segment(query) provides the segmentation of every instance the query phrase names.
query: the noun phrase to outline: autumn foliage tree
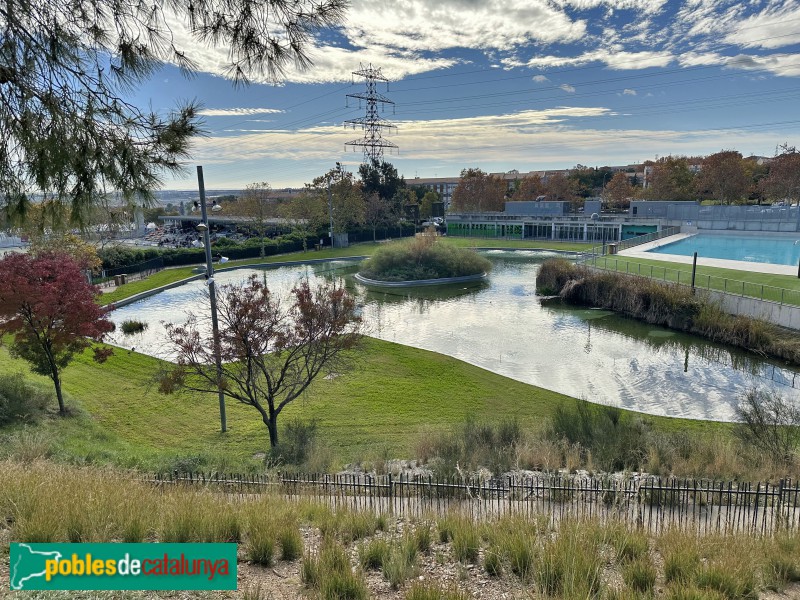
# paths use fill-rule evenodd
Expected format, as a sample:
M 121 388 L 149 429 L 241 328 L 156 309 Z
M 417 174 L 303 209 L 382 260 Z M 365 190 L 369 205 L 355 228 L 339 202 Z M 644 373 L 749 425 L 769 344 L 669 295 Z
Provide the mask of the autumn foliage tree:
M 693 199 L 696 195 L 694 188 L 694 175 L 689 166 L 688 158 L 683 156 L 668 156 L 660 159 L 650 165 L 652 168 L 647 189 L 642 192 L 642 196 L 646 199 L 657 200 L 669 200 L 680 201 Z
M 452 212 L 469 212 L 500 211 L 504 209 L 505 196 L 507 189 L 505 181 L 500 177 L 488 174 L 477 168 L 462 169 L 459 181 L 452 194 L 451 207 Z
M 243 285 L 223 285 L 218 292 L 218 308 L 223 378 L 222 386 L 225 396 L 255 409 L 268 429 L 271 447 L 278 445 L 277 419 L 282 410 L 290 403 L 302 395 L 313 381 L 324 372 L 341 373 L 349 367 L 353 356 L 345 351 L 355 348 L 361 339 L 360 324 L 353 297 L 337 284 L 323 284 L 313 289 L 307 281 L 300 282 L 292 291 L 292 304 L 286 307 L 256 276 L 251 276 Z M 181 390 L 215 393 L 219 390 L 210 328 L 202 327 L 197 316 L 190 316 L 186 325 L 167 325 L 167 336 L 173 348 L 177 351 L 176 365 L 161 377 L 160 390 L 165 393 Z
M 611 179 L 606 186 L 603 192 L 605 201 L 611 206 L 617 208 L 628 207 L 630 198 L 634 195 L 634 189 L 627 174 L 622 172 L 617 172 Z
M 793 203 L 800 201 L 800 154 L 795 147 L 784 144 L 778 148 L 778 153 L 770 164 L 769 174 L 762 182 L 768 197 L 774 200 L 789 200 Z
M 518 181 L 512 196 L 512 201 L 527 201 L 536 200 L 540 195 L 544 195 L 546 190 L 541 178 L 538 174 L 527 176 Z
M 745 165 L 742 155 L 738 151 L 728 150 L 709 155 L 703 159 L 702 168 L 694 181 L 699 192 L 708 192 L 719 204 L 731 204 L 742 199 L 747 195 L 749 181 L 745 169 Z
M 91 340 L 100 341 L 114 326 L 105 317 L 105 311 L 94 301 L 99 290 L 87 282 L 78 264 L 66 254 L 44 253 L 36 256 L 25 254 L 11 254 L 0 260 L 0 335 L 13 335 L 10 353 L 29 362 L 33 371 L 49 377 L 54 383 L 60 414 L 66 414 L 61 383 L 61 372 L 77 354 L 91 346 Z M 95 347 L 94 359 L 101 363 L 110 355 L 110 349 Z

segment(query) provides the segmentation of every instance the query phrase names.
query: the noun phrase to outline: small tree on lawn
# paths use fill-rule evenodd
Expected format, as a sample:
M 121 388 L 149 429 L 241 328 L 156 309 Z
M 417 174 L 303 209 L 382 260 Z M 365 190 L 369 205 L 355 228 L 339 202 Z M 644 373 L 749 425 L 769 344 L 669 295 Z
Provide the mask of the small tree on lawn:
M 61 415 L 66 414 L 61 385 L 61 371 L 71 362 L 75 355 L 91 345 L 91 340 L 100 341 L 114 326 L 104 316 L 104 310 L 94 302 L 99 289 L 88 283 L 74 259 L 65 254 L 43 253 L 36 256 L 21 254 L 8 255 L 0 261 L 0 335 L 10 334 L 14 337 L 10 349 L 11 355 L 29 361 L 34 372 L 50 377 L 54 384 Z M 94 348 L 94 359 L 102 363 L 111 353 L 110 349 Z
M 278 445 L 277 418 L 281 411 L 304 392 L 315 378 L 324 372 L 344 372 L 353 356 L 344 351 L 355 348 L 360 340 L 360 318 L 356 315 L 354 299 L 338 284 L 323 284 L 313 289 L 306 280 L 292 290 L 292 304 L 286 308 L 255 275 L 242 285 L 225 285 L 218 290 L 218 310 L 222 367 L 222 388 L 226 396 L 256 409 L 269 432 L 271 448 Z M 161 378 L 160 390 L 165 393 L 181 389 L 200 392 L 216 393 L 218 389 L 213 340 L 208 328 L 200 329 L 198 317 L 192 315 L 184 326 L 167 325 L 168 337 L 177 354 L 176 365 Z

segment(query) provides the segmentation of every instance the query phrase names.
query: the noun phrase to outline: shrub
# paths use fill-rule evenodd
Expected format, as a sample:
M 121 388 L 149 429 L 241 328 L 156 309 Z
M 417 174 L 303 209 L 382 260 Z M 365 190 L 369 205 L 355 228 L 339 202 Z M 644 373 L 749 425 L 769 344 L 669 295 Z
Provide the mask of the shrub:
M 491 547 L 484 553 L 484 568 L 487 574 L 492 577 L 500 577 L 502 574 L 502 557 L 499 548 L 495 547 Z
M 649 424 L 637 417 L 622 412 L 616 407 L 591 404 L 585 401 L 577 400 L 572 405 L 562 404 L 558 406 L 552 418 L 548 436 L 554 441 L 565 441 L 572 445 L 579 445 L 585 453 L 591 452 L 593 461 L 601 468 L 610 471 L 629 469 L 638 470 L 648 455 L 649 434 L 650 428 Z
M 664 556 L 664 575 L 667 583 L 675 583 L 682 584 L 690 582 L 693 578 L 700 564 L 700 557 L 694 549 L 687 547 L 679 547 L 666 552 Z
M 568 260 L 561 258 L 545 260 L 541 265 L 537 274 L 536 281 L 536 290 L 537 294 L 548 296 L 553 295 L 558 295 L 567 283 L 577 277 L 579 273 L 582 273 L 581 268 Z
M 624 581 L 634 590 L 638 592 L 651 592 L 655 584 L 657 574 L 655 568 L 649 558 L 645 557 L 640 557 L 625 564 L 622 571 Z
M 433 236 L 421 236 L 409 240 L 390 244 L 379 249 L 368 259 L 361 264 L 360 273 L 367 278 L 385 281 L 408 281 L 462 276 L 478 274 L 489 271 L 491 267 L 490 261 L 471 250 L 437 242 Z
M 318 425 L 317 421 L 313 419 L 305 423 L 297 418 L 286 423 L 279 445 L 271 450 L 272 460 L 279 460 L 284 463 L 299 467 L 306 463 L 313 448 L 317 437 Z
M 366 584 L 361 576 L 353 572 L 343 546 L 336 543 L 325 542 L 317 555 L 305 554 L 301 568 L 301 579 L 306 586 L 318 590 L 322 600 L 359 600 L 366 599 L 368 595 Z
M 149 327 L 147 323 L 135 320 L 126 320 L 122 322 L 121 327 L 123 334 L 127 335 L 131 335 L 142 332 Z
M 756 600 L 758 596 L 756 589 L 756 584 L 753 572 L 749 570 L 745 571 L 731 568 L 729 565 L 713 564 L 706 566 L 697 572 L 695 582 L 698 587 L 717 591 L 729 600 Z
M 437 584 L 433 583 L 426 583 L 416 582 L 409 590 L 405 596 L 405 600 L 467 600 L 471 597 L 465 593 L 453 588 L 453 589 L 446 590 Z
M 16 421 L 32 421 L 39 417 L 48 405 L 54 401 L 53 393 L 27 380 L 22 373 L 0 375 L 0 426 Z
M 303 549 L 303 539 L 301 534 L 295 523 L 284 525 L 278 533 L 278 538 L 281 548 L 281 558 L 285 561 L 294 561 L 302 555 Z
M 791 462 L 800 447 L 800 404 L 793 400 L 785 398 L 777 392 L 754 389 L 750 389 L 741 398 L 736 410 L 737 417 L 741 423 L 736 430 L 739 437 L 745 442 L 763 451 L 774 460 L 786 463 Z
M 474 562 L 477 560 L 480 546 L 480 540 L 476 525 L 470 521 L 460 519 L 453 531 L 453 536 L 452 545 L 455 558 L 461 562 Z
M 416 554 L 416 547 L 413 539 L 409 538 L 401 541 L 392 545 L 382 564 L 382 571 L 385 578 L 390 584 L 393 589 L 397 589 L 408 579 L 412 576 L 415 570 Z
M 432 538 L 431 527 L 429 523 L 425 522 L 417 524 L 414 530 L 414 539 L 417 550 L 424 553 L 429 552 L 432 542 Z
M 358 553 L 361 566 L 365 569 L 381 569 L 389 554 L 390 548 L 388 542 L 382 539 L 372 539 L 369 543 L 363 544 L 359 547 Z

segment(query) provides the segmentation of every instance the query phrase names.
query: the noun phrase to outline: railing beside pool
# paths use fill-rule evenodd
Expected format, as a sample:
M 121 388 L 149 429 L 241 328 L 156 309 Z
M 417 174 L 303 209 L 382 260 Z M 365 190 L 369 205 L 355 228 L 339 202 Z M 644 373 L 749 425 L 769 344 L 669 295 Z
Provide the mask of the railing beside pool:
M 583 255 L 584 262 L 592 261 L 593 267 L 598 258 L 610 254 L 615 254 L 624 250 L 675 235 L 680 234 L 680 227 L 666 227 L 658 231 L 630 238 L 626 240 L 616 241 L 612 241 L 593 247 Z
M 721 292 L 733 295 L 752 298 L 768 302 L 800 306 L 800 290 L 795 290 L 751 282 L 730 279 L 712 275 L 697 273 L 694 282 L 695 288 Z M 643 264 L 620 257 L 599 256 L 592 259 L 591 265 L 596 268 L 615 271 L 684 285 L 691 286 L 691 265 L 686 266 L 687 270 L 673 269 L 656 265 Z

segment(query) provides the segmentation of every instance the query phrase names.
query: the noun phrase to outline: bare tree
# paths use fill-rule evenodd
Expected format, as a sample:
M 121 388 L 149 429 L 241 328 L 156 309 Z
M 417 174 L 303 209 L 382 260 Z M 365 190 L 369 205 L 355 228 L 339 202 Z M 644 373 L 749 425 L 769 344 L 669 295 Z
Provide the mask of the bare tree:
M 368 197 L 365 203 L 364 210 L 364 223 L 371 228 L 373 232 L 373 241 L 376 241 L 376 232 L 377 228 L 384 226 L 391 222 L 392 218 L 392 207 L 390 201 L 380 196 L 376 193 L 372 193 Z
M 341 373 L 351 365 L 353 354 L 345 351 L 355 348 L 361 340 L 360 319 L 355 312 L 355 300 L 339 284 L 323 284 L 313 289 L 305 280 L 292 289 L 293 302 L 287 309 L 254 274 L 242 285 L 226 285 L 219 289 L 218 306 L 223 377 L 222 387 L 225 395 L 255 409 L 268 429 L 272 448 L 278 445 L 277 419 L 282 410 L 301 395 L 316 378 L 325 371 Z M 168 338 L 177 352 L 177 364 L 161 378 L 160 389 L 164 394 L 179 389 L 212 393 L 218 389 L 213 340 L 210 333 L 201 333 L 197 317 L 192 316 L 184 326 L 167 326 Z
M 760 449 L 779 462 L 791 462 L 800 447 L 800 405 L 796 400 L 785 398 L 777 392 L 757 389 L 751 389 L 745 393 L 736 409 L 736 414 L 740 424 L 736 431 L 742 440 Z
M 267 182 L 252 183 L 246 187 L 235 206 L 236 214 L 243 216 L 250 226 L 254 228 L 259 236 L 261 244 L 260 256 L 265 258 L 265 240 L 268 220 L 276 215 L 277 207 L 270 197 L 272 190 Z

